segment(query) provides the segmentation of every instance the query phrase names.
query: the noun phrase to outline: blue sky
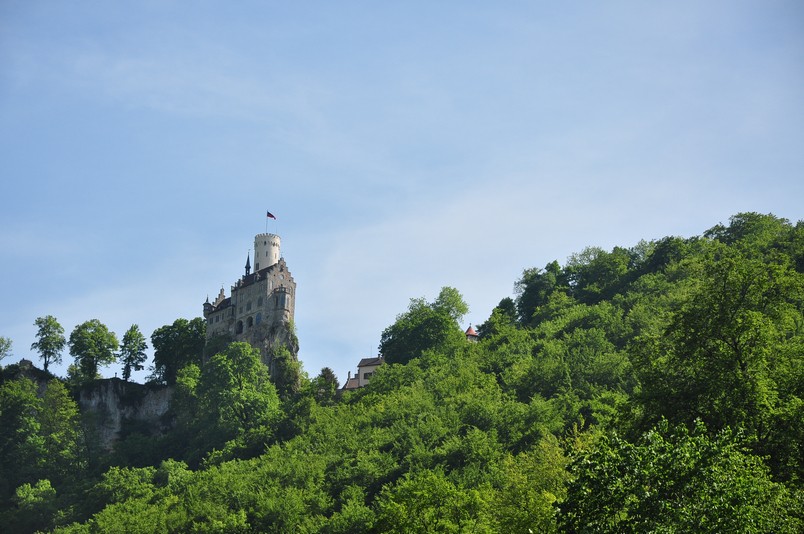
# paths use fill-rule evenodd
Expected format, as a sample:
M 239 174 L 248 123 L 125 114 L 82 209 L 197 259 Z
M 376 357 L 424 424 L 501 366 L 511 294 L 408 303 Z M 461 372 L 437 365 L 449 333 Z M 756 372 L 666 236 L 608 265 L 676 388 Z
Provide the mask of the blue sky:
M 632 246 L 642 239 L 696 235 L 741 211 L 769 213 L 795 221 L 804 218 L 804 4 L 798 1 L 678 2 L 214 2 L 210 1 L 76 2 L 0 1 L 0 265 L 4 303 L 0 310 L 0 334 L 14 340 L 13 361 L 30 356 L 37 316 L 55 315 L 68 334 L 77 324 L 96 317 L 119 335 L 135 322 L 146 335 L 180 317 L 200 317 L 202 303 L 239 277 L 255 234 L 266 230 L 265 210 L 279 217 L 267 227 L 283 237 L 282 252 L 298 285 L 296 320 L 304 368 L 312 375 L 329 365 L 343 381 L 361 357 L 375 356 L 381 333 L 414 297 L 434 298 L 444 284 L 458 288 L 471 308 L 463 327 L 484 321 L 500 299 L 510 295 L 523 269 L 560 261 L 588 246 Z M 72 359 L 65 351 L 63 364 L 52 369 L 62 375 Z M 120 370 L 114 366 L 101 370 L 106 377 Z

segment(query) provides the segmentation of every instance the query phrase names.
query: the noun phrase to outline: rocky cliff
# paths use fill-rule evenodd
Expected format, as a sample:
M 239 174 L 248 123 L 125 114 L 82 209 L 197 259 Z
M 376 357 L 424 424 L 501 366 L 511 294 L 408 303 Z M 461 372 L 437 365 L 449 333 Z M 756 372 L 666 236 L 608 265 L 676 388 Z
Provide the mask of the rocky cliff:
M 101 445 L 105 450 L 110 450 L 128 425 L 136 424 L 138 428 L 146 427 L 151 434 L 157 435 L 162 433 L 169 427 L 168 412 L 172 395 L 172 388 L 166 386 L 125 382 L 117 378 L 96 381 L 82 388 L 78 397 L 78 403 L 81 410 L 94 427 Z

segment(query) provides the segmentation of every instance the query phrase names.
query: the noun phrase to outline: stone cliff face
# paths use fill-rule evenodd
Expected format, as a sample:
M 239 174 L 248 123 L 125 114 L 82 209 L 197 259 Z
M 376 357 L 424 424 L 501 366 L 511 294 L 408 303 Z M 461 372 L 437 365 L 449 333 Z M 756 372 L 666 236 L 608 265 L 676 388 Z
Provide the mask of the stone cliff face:
M 114 378 L 97 381 L 81 389 L 78 400 L 79 406 L 82 412 L 89 415 L 88 419 L 93 424 L 102 447 L 110 451 L 120 437 L 120 433 L 128 423 L 137 423 L 139 427 L 145 426 L 155 435 L 163 433 L 169 426 L 167 415 L 172 395 L 172 388 L 166 386 L 137 384 Z

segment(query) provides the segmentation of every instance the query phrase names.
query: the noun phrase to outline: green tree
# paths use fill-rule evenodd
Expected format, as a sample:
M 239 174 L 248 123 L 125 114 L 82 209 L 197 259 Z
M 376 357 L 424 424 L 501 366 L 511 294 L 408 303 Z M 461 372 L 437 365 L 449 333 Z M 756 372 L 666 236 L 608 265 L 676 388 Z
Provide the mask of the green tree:
M 728 226 L 719 224 L 705 232 L 704 236 L 718 241 L 727 245 L 735 245 L 743 251 L 758 255 L 762 255 L 772 249 L 777 248 L 786 241 L 792 227 L 787 219 L 777 217 L 771 214 L 761 214 L 754 212 L 743 212 L 730 217 Z
M 537 443 L 534 449 L 522 453 L 516 456 L 507 456 L 502 463 L 502 481 L 492 508 L 500 532 L 537 532 L 544 533 L 555 532 L 555 502 L 564 498 L 569 475 L 566 469 L 568 462 L 556 438 L 549 434 Z
M 388 363 L 405 363 L 420 356 L 427 350 L 448 350 L 465 340 L 458 322 L 468 312 L 468 307 L 455 288 L 444 287 L 437 298 L 430 304 L 422 298 L 411 300 L 408 311 L 398 316 L 396 322 L 383 331 L 379 348 L 380 353 Z
M 732 426 L 745 428 L 755 439 L 762 439 L 772 425 L 770 419 L 779 398 L 786 396 L 785 388 L 780 389 L 780 371 L 796 366 L 791 359 L 799 358 L 802 340 L 801 325 L 804 300 L 804 278 L 786 265 L 746 257 L 743 252 L 719 244 L 705 263 L 699 286 L 681 309 L 673 317 L 665 332 L 643 338 L 631 348 L 642 383 L 651 386 L 643 388 L 636 399 L 644 406 L 648 424 L 654 424 L 662 415 L 674 422 L 690 423 L 700 417 L 710 428 L 717 429 Z
M 0 336 L 0 361 L 7 357 L 11 356 L 12 350 L 12 340 L 6 337 Z
M 727 429 L 711 438 L 702 422 L 698 422 L 691 433 L 684 425 L 673 427 L 664 420 L 654 429 L 646 433 L 634 444 L 613 435 L 605 436 L 575 459 L 572 465 L 573 480 L 569 485 L 566 499 L 558 504 L 561 532 L 639 533 L 660 532 L 801 532 L 801 505 L 797 497 L 780 484 L 773 482 L 761 459 L 746 452 L 737 436 Z
M 572 293 L 579 301 L 588 304 L 593 304 L 612 297 L 623 289 L 630 280 L 629 276 L 632 257 L 628 250 L 617 246 L 610 253 L 598 247 L 588 247 L 581 252 L 571 255 L 564 269 L 567 276 Z
M 72 398 L 63 383 L 56 378 L 48 382 L 42 398 L 41 410 L 38 419 L 40 423 L 40 432 L 43 442 L 43 451 L 47 466 L 48 477 L 56 484 L 60 484 L 71 478 L 80 478 L 80 474 L 85 470 L 86 466 L 85 456 L 86 452 L 82 438 L 80 414 L 76 403 Z
M 154 378 L 171 386 L 175 383 L 178 370 L 190 363 L 201 365 L 206 341 L 206 322 L 201 318 L 195 318 L 191 320 L 180 318 L 174 321 L 172 325 L 165 325 L 155 330 L 150 337 L 154 351 Z
M 301 384 L 301 376 L 302 372 L 300 363 L 283 344 L 272 348 L 271 363 L 271 379 L 282 399 L 288 399 L 300 390 Z
M 490 532 L 487 520 L 489 503 L 484 499 L 484 492 L 476 490 L 467 490 L 452 483 L 440 469 L 409 473 L 397 483 L 384 489 L 377 503 L 378 513 L 377 520 L 382 532 L 397 533 L 419 533 Z
M 557 260 L 546 265 L 544 269 L 535 268 L 525 269 L 520 279 L 515 284 L 514 288 L 516 295 L 516 310 L 521 324 L 528 325 L 533 324 L 533 314 L 537 307 L 544 306 L 554 291 L 567 283 Z
M 339 383 L 337 377 L 330 367 L 323 367 L 319 375 L 310 381 L 309 388 L 317 402 L 322 405 L 330 405 L 334 403 Z
M 17 488 L 13 499 L 16 509 L 7 520 L 4 526 L 10 532 L 39 532 L 49 530 L 53 527 L 52 517 L 57 508 L 56 491 L 48 479 L 40 479 L 33 485 L 26 483 Z
M 279 396 L 270 379 L 267 368 L 261 361 L 259 351 L 247 343 L 236 342 L 229 345 L 225 352 L 216 355 L 203 367 L 197 388 L 199 412 L 200 435 L 206 435 L 203 444 L 209 447 L 221 447 L 225 442 L 239 438 L 243 440 L 237 447 L 246 448 L 264 446 L 265 441 L 271 433 L 279 415 Z
M 498 333 L 507 326 L 516 324 L 517 315 L 515 301 L 509 297 L 504 297 L 492 311 L 491 315 L 488 320 L 478 326 L 477 329 L 478 334 L 481 339 L 487 338 Z
M 69 343 L 70 353 L 74 356 L 80 380 L 85 381 L 93 380 L 99 377 L 98 367 L 113 364 L 116 359 L 115 353 L 119 345 L 116 335 L 97 319 L 92 319 L 75 327 L 70 336 Z
M 37 336 L 37 341 L 31 345 L 31 350 L 37 350 L 43 362 L 44 371 L 47 371 L 50 363 L 61 364 L 61 353 L 65 347 L 66 341 L 64 335 L 64 329 L 52 315 L 36 318 L 34 325 L 38 327 Z
M 140 331 L 138 325 L 134 324 L 126 332 L 123 337 L 119 355 L 120 362 L 123 363 L 123 377 L 124 381 L 128 381 L 131 375 L 132 371 L 138 371 L 143 369 L 143 364 L 147 357 L 145 352 L 147 345 L 144 335 Z
M 10 497 L 16 488 L 26 480 L 30 480 L 39 473 L 45 456 L 44 445 L 40 431 L 41 426 L 37 416 L 41 410 L 42 400 L 38 397 L 35 383 L 25 377 L 9 381 L 0 385 L 0 502 Z

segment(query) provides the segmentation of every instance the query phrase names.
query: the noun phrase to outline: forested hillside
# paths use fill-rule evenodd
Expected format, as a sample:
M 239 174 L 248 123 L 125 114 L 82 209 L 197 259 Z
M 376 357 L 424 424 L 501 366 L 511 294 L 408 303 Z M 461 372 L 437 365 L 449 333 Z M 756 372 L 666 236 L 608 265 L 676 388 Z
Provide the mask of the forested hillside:
M 480 342 L 469 343 L 458 324 L 468 309 L 458 290 L 446 286 L 434 300 L 415 299 L 380 336 L 380 350 L 386 361 L 365 388 L 341 394 L 329 369 L 295 387 L 277 387 L 259 360 L 259 353 L 242 343 L 229 344 L 203 366 L 191 363 L 176 371 L 171 431 L 163 436 L 151 436 L 148 429 L 131 427 L 111 455 L 99 454 L 64 383 L 54 379 L 40 392 L 32 381 L 7 375 L 0 389 L 0 520 L 12 532 L 309 532 L 342 533 L 379 532 L 804 532 L 804 463 L 804 223 L 744 212 L 694 238 L 666 237 L 608 251 L 592 247 L 541 268 L 528 268 L 479 329 Z

